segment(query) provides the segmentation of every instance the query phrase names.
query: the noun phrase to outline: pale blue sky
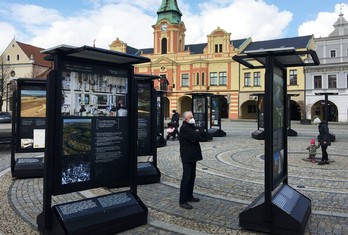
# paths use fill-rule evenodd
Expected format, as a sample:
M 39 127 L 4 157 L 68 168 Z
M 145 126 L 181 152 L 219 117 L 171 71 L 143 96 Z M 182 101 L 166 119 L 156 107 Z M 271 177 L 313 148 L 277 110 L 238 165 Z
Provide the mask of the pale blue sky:
M 108 49 L 109 44 L 117 38 L 136 48 L 144 48 L 153 47 L 153 30 L 152 25 L 156 24 L 157 12 L 162 0 L 28 0 L 0 0 L 0 54 L 12 39 L 40 47 L 47 48 L 62 44 L 66 44 L 76 46 L 93 45 L 94 39 L 97 47 Z M 183 14 L 182 18 L 186 27 L 186 44 L 207 42 L 207 35 L 219 27 L 231 33 L 231 39 L 237 39 L 251 37 L 254 41 L 314 34 L 317 37 L 326 37 L 333 29 L 332 24 L 336 21 L 340 10 L 348 20 L 348 3 L 336 0 L 220 0 L 178 0 L 179 8 Z

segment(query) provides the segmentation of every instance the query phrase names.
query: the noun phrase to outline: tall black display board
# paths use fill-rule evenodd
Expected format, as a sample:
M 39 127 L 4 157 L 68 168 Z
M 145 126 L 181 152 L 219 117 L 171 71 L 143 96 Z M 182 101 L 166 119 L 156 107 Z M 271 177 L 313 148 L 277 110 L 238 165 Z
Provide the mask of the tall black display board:
M 164 91 L 157 91 L 156 104 L 156 118 L 157 134 L 156 139 L 157 147 L 162 147 L 166 146 L 167 142 L 165 138 L 164 137 Z
M 46 59 L 53 61 L 53 70 L 49 75 L 47 86 L 47 114 L 46 143 L 43 200 L 43 211 L 38 217 L 38 229 L 45 234 L 112 234 L 147 223 L 148 210 L 137 195 L 136 175 L 137 171 L 137 142 L 137 96 L 133 64 L 149 62 L 149 59 L 98 48 L 86 46 L 81 47 L 59 46 L 42 52 L 49 55 Z M 111 185 L 123 184 L 129 181 L 131 190 L 52 206 L 52 196 L 100 187 L 107 187 Z
M 288 124 L 287 125 L 288 129 L 287 127 L 287 135 L 290 136 L 297 136 L 297 132 L 291 128 L 291 115 L 292 117 L 291 110 L 291 97 L 294 96 L 299 96 L 299 94 L 288 94 L 287 97 L 288 113 L 287 118 L 288 116 L 287 120 Z
M 40 79 L 19 78 L 15 81 L 16 85 L 15 86 L 16 88 L 13 94 L 13 102 L 12 113 L 13 117 L 12 126 L 11 164 L 11 169 L 12 177 L 20 178 L 43 177 L 44 171 L 44 157 L 16 157 L 16 153 L 23 153 L 44 152 L 45 148 L 46 109 L 46 80 Z
M 203 130 L 203 136 L 202 141 L 209 141 L 213 139 L 213 135 L 208 132 L 208 98 L 209 94 L 205 93 L 193 93 L 192 96 L 192 106 L 193 110 L 192 110 L 196 124 L 197 127 Z
M 156 121 L 157 113 L 157 109 L 156 105 L 157 101 L 157 95 L 154 86 L 153 79 L 158 79 L 158 76 L 148 75 L 135 74 L 134 76 L 137 82 L 138 100 L 138 156 L 152 156 L 152 161 L 138 162 L 137 165 L 137 184 L 145 184 L 156 183 L 160 181 L 161 174 L 157 166 L 157 141 L 156 143 L 157 129 Z
M 288 185 L 287 132 L 287 124 L 288 106 L 286 76 L 286 67 L 295 66 L 303 66 L 318 65 L 319 61 L 315 52 L 311 50 L 298 52 L 293 48 L 274 48 L 276 49 L 249 51 L 245 51 L 246 55 L 234 56 L 233 59 L 249 68 L 265 68 L 265 94 L 264 99 L 265 149 L 265 191 L 254 200 L 244 211 L 239 214 L 239 223 L 241 227 L 248 229 L 277 234 L 303 234 L 308 220 L 311 213 L 311 200 Z M 314 63 L 304 63 L 300 57 L 304 55 L 312 56 Z M 252 59 L 261 65 L 256 66 L 248 62 Z
M 211 96 L 210 97 L 210 129 L 208 129 L 208 133 L 212 135 L 214 137 L 222 137 L 226 136 L 226 132 L 224 132 L 221 128 L 221 111 L 223 95 L 213 95 Z
M 265 136 L 263 135 L 265 134 L 264 131 L 264 93 L 257 93 L 249 95 L 257 97 L 257 130 L 253 132 L 252 133 L 252 138 L 262 140 L 264 140 Z
M 315 93 L 315 95 L 324 95 L 324 120 L 328 125 L 329 123 L 328 124 L 329 117 L 328 119 L 329 115 L 329 107 L 328 96 L 331 95 L 338 95 L 338 93 L 334 92 L 321 92 L 319 93 Z M 334 133 L 330 132 L 329 134 L 332 142 L 334 142 L 336 139 L 336 137 Z

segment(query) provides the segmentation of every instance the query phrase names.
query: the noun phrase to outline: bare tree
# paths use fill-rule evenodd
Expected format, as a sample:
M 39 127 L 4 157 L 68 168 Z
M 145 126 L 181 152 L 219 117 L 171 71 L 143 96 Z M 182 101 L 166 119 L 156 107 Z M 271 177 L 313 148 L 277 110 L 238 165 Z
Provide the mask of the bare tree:
M 310 104 L 306 104 L 304 100 L 300 100 L 302 101 L 298 101 L 299 106 L 301 115 L 301 123 L 305 123 L 309 122 L 310 124 L 310 120 L 306 117 L 308 117 L 308 113 L 309 115 L 311 110 L 311 106 Z

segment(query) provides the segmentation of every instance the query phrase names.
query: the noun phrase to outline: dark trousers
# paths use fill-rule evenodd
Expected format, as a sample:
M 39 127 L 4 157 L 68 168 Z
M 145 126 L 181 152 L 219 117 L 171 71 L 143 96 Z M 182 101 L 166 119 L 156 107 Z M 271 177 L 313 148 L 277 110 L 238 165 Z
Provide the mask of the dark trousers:
M 186 202 L 193 197 L 193 193 L 194 183 L 196 175 L 196 162 L 191 162 L 189 163 L 183 163 L 183 174 L 180 187 L 180 194 L 179 203 L 184 203 Z
M 322 158 L 321 161 L 328 161 L 328 159 L 327 146 L 325 146 L 321 145 L 322 154 Z

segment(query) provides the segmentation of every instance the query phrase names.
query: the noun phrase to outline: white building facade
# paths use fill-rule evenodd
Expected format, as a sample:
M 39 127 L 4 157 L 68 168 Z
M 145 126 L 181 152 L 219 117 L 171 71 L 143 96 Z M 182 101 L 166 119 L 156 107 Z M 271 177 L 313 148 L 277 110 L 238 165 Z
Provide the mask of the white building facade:
M 325 95 L 327 98 L 327 104 L 328 112 L 326 121 L 331 122 L 348 122 L 348 23 L 341 12 L 338 19 L 334 24 L 334 31 L 330 33 L 328 37 L 319 38 L 315 38 L 315 40 L 317 47 L 316 51 L 320 61 L 320 66 L 307 67 L 305 68 L 306 88 L 306 104 L 307 118 L 313 120 L 315 116 L 319 117 L 321 120 L 325 120 Z

